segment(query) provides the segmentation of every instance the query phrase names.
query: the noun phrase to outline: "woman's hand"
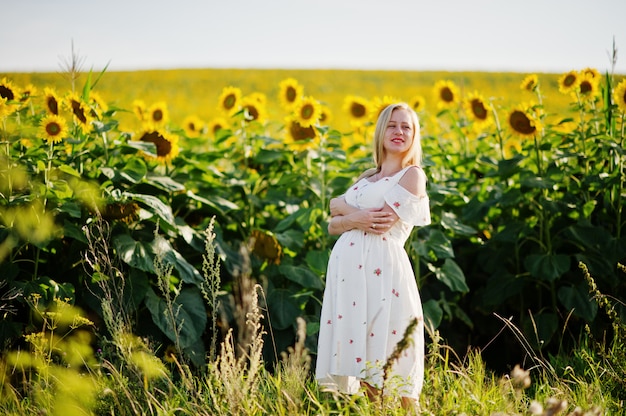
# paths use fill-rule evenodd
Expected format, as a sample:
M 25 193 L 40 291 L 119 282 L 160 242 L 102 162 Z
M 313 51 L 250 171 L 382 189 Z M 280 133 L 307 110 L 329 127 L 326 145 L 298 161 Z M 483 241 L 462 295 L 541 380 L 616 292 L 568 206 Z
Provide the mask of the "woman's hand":
M 393 210 L 387 210 L 383 209 L 374 209 L 360 210 L 349 215 L 350 220 L 353 227 L 369 233 L 382 234 L 388 231 L 396 222 L 399 219 Z
M 338 235 L 350 230 L 356 229 L 375 234 L 382 234 L 388 231 L 399 219 L 393 210 L 387 206 L 382 209 L 358 209 L 354 208 L 351 213 L 344 215 L 337 215 L 331 218 L 328 229 L 331 235 Z

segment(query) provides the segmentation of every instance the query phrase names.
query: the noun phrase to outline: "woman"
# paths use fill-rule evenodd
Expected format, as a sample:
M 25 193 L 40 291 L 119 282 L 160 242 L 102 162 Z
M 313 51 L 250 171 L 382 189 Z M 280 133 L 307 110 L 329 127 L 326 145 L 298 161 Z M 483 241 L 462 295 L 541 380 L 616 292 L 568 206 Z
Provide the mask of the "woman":
M 419 396 L 423 382 L 424 360 L 424 329 L 421 303 L 411 263 L 404 247 L 413 227 L 430 224 L 429 200 L 426 191 L 426 175 L 420 167 L 422 152 L 417 114 L 405 102 L 387 106 L 379 116 L 374 135 L 374 160 L 376 167 L 364 172 L 345 194 L 330 201 L 331 218 L 328 228 L 330 235 L 340 235 L 333 249 L 329 261 L 321 316 L 316 369 L 316 377 L 321 385 L 331 390 L 357 393 L 362 386 L 370 398 L 377 398 L 384 385 L 384 392 L 395 391 L 401 395 L 403 407 L 413 407 Z M 404 334 L 409 323 L 416 319 L 418 324 L 410 335 L 412 341 L 393 364 L 391 373 L 384 377 L 382 369 Z

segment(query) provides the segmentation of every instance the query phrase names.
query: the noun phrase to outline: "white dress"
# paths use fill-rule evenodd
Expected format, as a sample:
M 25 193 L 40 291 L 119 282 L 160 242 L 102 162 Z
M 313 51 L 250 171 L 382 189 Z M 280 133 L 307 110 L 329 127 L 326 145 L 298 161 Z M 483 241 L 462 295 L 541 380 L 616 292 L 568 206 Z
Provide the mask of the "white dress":
M 418 197 L 397 183 L 409 167 L 392 176 L 373 182 L 362 178 L 345 193 L 345 202 L 358 208 L 382 208 L 386 202 L 400 218 L 386 233 L 379 235 L 355 229 L 343 233 L 335 243 L 328 264 L 320 323 L 316 369 L 316 379 L 324 389 L 353 394 L 359 392 L 361 379 L 380 389 L 383 385 L 382 368 L 404 334 L 408 324 L 416 317 L 419 323 L 412 335 L 413 341 L 394 364 L 384 383 L 385 394 L 394 392 L 402 396 L 418 398 L 423 384 L 424 362 L 424 332 L 422 308 L 414 273 L 404 245 L 414 226 L 431 224 L 428 196 Z

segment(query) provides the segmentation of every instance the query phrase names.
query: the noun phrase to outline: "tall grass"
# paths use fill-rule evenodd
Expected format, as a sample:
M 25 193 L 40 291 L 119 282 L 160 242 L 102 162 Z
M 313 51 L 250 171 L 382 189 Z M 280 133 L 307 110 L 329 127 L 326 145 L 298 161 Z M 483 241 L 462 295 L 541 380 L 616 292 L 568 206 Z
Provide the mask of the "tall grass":
M 365 395 L 348 396 L 321 391 L 310 375 L 313 358 L 305 347 L 306 327 L 303 320 L 299 318 L 296 342 L 284 352 L 274 368 L 266 368 L 261 353 L 265 336 L 264 311 L 258 302 L 263 290 L 249 274 L 244 264 L 240 276 L 240 299 L 246 300 L 239 305 L 243 317 L 237 327 L 228 330 L 214 358 L 208 356 L 205 367 L 192 369 L 180 349 L 159 355 L 159 346 L 134 335 L 128 323 L 132 321 L 120 301 L 124 296 L 114 282 L 121 277 L 114 265 L 116 261 L 95 236 L 106 236 L 106 226 L 96 221 L 88 233 L 91 251 L 85 254 L 100 279 L 102 291 L 98 295 L 103 308 L 108 335 L 94 343 L 93 324 L 76 308 L 59 299 L 44 306 L 37 297 L 31 299 L 32 312 L 39 328 L 26 337 L 27 347 L 5 354 L 0 362 L 0 412 L 7 415 L 68 415 L 90 414 L 107 415 L 166 414 L 189 415 L 380 415 L 405 415 L 398 398 L 393 395 L 381 402 L 370 402 Z M 626 327 L 612 311 L 618 301 L 600 293 L 594 285 L 592 277 L 581 264 L 596 300 L 613 320 L 613 338 L 606 340 L 583 343 L 564 360 L 565 356 L 549 359 L 534 356 L 512 369 L 510 374 L 498 375 L 486 369 L 479 349 L 470 349 L 462 357 L 443 343 L 437 331 L 429 330 L 424 390 L 419 403 L 419 414 L 428 415 L 587 415 L 616 414 L 623 405 L 625 386 L 623 378 L 626 349 L 623 341 Z M 219 281 L 219 267 L 206 266 L 204 277 L 209 287 Z M 214 234 L 206 230 L 207 260 L 215 253 Z M 523 343 L 528 343 L 510 322 L 504 320 L 503 329 L 512 333 Z M 163 282 L 168 282 L 170 266 L 162 263 L 157 269 Z M 175 296 L 176 288 L 163 284 L 162 290 L 170 292 Z M 173 300 L 166 313 L 176 313 Z

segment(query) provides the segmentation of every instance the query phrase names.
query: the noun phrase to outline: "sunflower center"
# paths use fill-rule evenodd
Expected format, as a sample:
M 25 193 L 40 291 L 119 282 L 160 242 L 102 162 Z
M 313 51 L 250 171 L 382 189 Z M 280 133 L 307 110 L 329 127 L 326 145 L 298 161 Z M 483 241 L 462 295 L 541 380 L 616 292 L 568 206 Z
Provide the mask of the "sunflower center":
M 224 129 L 224 128 L 225 127 L 218 123 L 216 123 L 213 127 L 212 131 L 214 135 L 215 134 L 219 131 L 219 130 Z
M 576 76 L 572 74 L 569 75 L 564 78 L 563 83 L 563 85 L 567 87 L 569 87 L 575 84 L 576 80 Z
M 259 117 L 259 112 L 257 108 L 255 106 L 251 105 L 247 105 L 245 108 L 246 112 L 246 120 L 250 121 L 257 120 Z
M 170 154 L 172 147 L 171 143 L 159 133 L 154 131 L 143 135 L 140 140 L 143 141 L 150 142 L 155 144 L 158 156 L 164 157 Z
M 309 119 L 313 116 L 314 112 L 314 110 L 313 106 L 306 104 L 301 110 L 301 115 L 303 119 Z
M 152 117 L 155 122 L 161 122 L 163 119 L 164 118 L 163 111 L 159 109 L 157 109 L 152 112 Z
M 535 126 L 531 122 L 531 121 L 525 113 L 519 110 L 514 110 L 511 114 L 509 119 L 511 127 L 518 132 L 522 134 L 528 135 L 533 134 L 536 130 Z
M 475 117 L 480 120 L 485 120 L 487 117 L 488 113 L 486 108 L 485 107 L 483 102 L 479 99 L 474 99 L 471 101 L 471 105 L 472 111 Z
M 350 112 L 353 117 L 358 118 L 365 116 L 366 112 L 366 110 L 365 106 L 359 103 L 352 103 L 351 107 L 350 108 Z
M 78 101 L 72 100 L 71 104 L 73 113 L 82 123 L 86 123 L 87 120 L 83 109 L 81 105 Z
M 303 141 L 315 138 L 315 132 L 314 128 L 310 126 L 305 128 L 298 123 L 293 121 L 290 126 L 290 131 L 291 135 L 295 141 Z
M 230 94 L 226 96 L 223 101 L 224 108 L 228 110 L 232 109 L 235 105 L 236 101 L 236 97 L 234 94 Z
M 58 104 L 57 100 L 53 97 L 48 97 L 46 102 L 48 110 L 53 114 L 56 115 L 58 115 Z
M 585 95 L 590 93 L 592 91 L 592 87 L 590 82 L 586 80 L 584 81 L 582 81 L 580 85 L 580 90 L 581 94 Z
M 14 100 L 15 96 L 14 92 L 9 88 L 3 85 L 0 85 L 0 97 L 7 99 L 9 101 Z
M 45 129 L 46 133 L 50 136 L 55 136 L 59 135 L 62 130 L 62 129 L 59 123 L 55 122 L 51 122 L 46 124 Z
M 445 102 L 446 102 L 450 103 L 454 101 L 454 94 L 449 87 L 445 87 L 441 89 L 440 94 L 441 99 Z
M 292 103 L 296 100 L 297 96 L 297 92 L 296 89 L 290 86 L 290 87 L 287 88 L 285 93 L 287 101 L 291 103 Z

